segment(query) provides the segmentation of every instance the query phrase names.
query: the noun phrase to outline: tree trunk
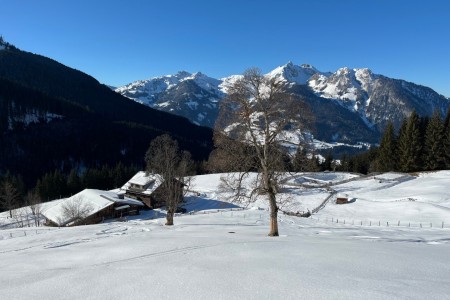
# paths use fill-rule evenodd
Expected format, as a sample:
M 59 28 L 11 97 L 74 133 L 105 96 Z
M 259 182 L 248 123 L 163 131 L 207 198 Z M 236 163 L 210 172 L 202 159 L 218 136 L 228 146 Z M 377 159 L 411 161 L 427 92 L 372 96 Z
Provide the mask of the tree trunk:
M 276 197 L 275 192 L 271 186 L 268 191 L 269 200 L 270 208 L 270 231 L 268 235 L 269 236 L 279 236 L 278 227 L 278 223 L 277 219 L 278 209 L 276 202 Z
M 174 217 L 174 212 L 170 211 L 167 211 L 166 220 L 166 221 L 165 225 L 170 226 L 174 225 L 173 221 Z

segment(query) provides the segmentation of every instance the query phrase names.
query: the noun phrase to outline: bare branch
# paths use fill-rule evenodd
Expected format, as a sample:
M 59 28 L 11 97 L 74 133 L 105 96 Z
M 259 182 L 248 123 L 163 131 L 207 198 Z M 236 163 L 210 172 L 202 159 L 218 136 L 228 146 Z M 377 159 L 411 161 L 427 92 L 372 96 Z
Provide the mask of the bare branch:
M 280 80 L 266 77 L 257 69 L 253 68 L 246 71 L 244 75 L 227 88 L 228 96 L 222 101 L 214 137 L 216 149 L 212 157 L 215 161 L 211 162 L 229 171 L 236 171 L 240 173 L 232 173 L 222 179 L 222 189 L 229 189 L 237 202 L 251 201 L 255 194 L 264 194 L 268 196 L 271 213 L 271 230 L 269 235 L 278 236 L 277 217 L 279 199 L 275 198 L 279 189 L 280 177 L 287 168 L 286 157 L 288 157 L 286 144 L 293 144 L 292 136 L 297 134 L 297 143 L 305 140 L 302 136 L 306 123 L 311 117 L 307 116 L 312 113 L 307 109 L 304 101 L 289 92 L 286 83 Z M 249 172 L 258 172 L 257 181 L 252 187 L 244 180 Z
M 62 215 L 64 220 L 65 220 L 64 224 L 58 224 L 61 225 L 65 225 L 72 222 L 75 223 L 82 221 L 89 216 L 93 208 L 91 204 L 87 202 L 82 196 L 75 196 L 68 199 L 62 204 Z

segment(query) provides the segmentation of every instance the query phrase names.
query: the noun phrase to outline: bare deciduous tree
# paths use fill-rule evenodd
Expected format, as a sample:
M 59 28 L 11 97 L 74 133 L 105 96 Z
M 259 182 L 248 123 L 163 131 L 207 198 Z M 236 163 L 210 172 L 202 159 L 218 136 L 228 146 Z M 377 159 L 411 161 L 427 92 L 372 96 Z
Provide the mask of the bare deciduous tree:
M 214 137 L 216 162 L 220 167 L 227 166 L 232 170 L 239 172 L 228 177 L 225 181 L 229 188 L 233 189 L 235 200 L 253 199 L 255 194 L 267 194 L 270 210 L 270 229 L 269 236 L 279 236 L 277 218 L 279 207 L 277 196 L 280 186 L 280 179 L 286 168 L 286 157 L 287 149 L 291 146 L 296 146 L 303 141 L 302 129 L 312 121 L 312 114 L 305 102 L 297 96 L 289 92 L 286 83 L 279 79 L 266 77 L 257 69 L 248 69 L 242 77 L 227 87 L 229 95 L 222 101 Z M 258 172 L 257 181 L 249 191 L 243 183 L 247 173 L 252 171 Z
M 80 222 L 90 215 L 93 208 L 90 203 L 86 202 L 82 196 L 75 196 L 68 199 L 62 204 L 62 212 L 63 220 L 59 220 L 59 226 L 63 226 L 71 222 L 76 223 Z
M 41 199 L 39 195 L 36 191 L 29 191 L 25 197 L 26 204 L 28 205 L 32 215 L 34 219 L 35 225 L 36 227 L 40 226 L 40 222 L 41 204 Z
M 161 184 L 166 195 L 166 208 L 167 212 L 166 219 L 166 225 L 173 225 L 173 218 L 178 206 L 183 200 L 183 187 L 190 183 L 187 176 L 192 168 L 192 162 L 190 153 L 186 151 L 180 151 L 177 140 L 172 139 L 169 135 L 165 134 L 154 139 L 151 143 L 145 157 L 148 172 L 156 173 L 155 175 L 160 176 Z
M 11 182 L 7 181 L 5 181 L 2 185 L 0 193 L 0 204 L 9 211 L 10 216 L 11 218 L 13 217 L 12 212 L 12 210 L 16 207 L 20 197 L 18 192 Z
M 17 208 L 12 211 L 12 217 L 15 221 L 16 226 L 21 228 L 26 226 L 30 227 L 30 217 L 26 208 L 24 207 L 19 207 L 21 208 Z

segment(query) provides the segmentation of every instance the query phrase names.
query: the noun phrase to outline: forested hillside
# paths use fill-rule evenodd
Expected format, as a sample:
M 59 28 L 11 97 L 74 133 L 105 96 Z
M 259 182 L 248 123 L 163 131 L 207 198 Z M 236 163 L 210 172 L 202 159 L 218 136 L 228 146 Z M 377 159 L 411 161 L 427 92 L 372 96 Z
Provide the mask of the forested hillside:
M 0 174 L 21 174 L 27 186 L 33 186 L 39 177 L 56 169 L 68 174 L 73 167 L 82 170 L 88 167 L 100 167 L 106 164 L 113 166 L 120 162 L 126 165 L 142 166 L 145 152 L 153 138 L 164 133 L 169 133 L 178 140 L 182 148 L 190 151 L 197 160 L 206 159 L 212 147 L 212 129 L 196 126 L 186 119 L 140 105 L 116 93 L 90 76 L 61 64 L 48 58 L 19 50 L 12 46 L 0 51 Z

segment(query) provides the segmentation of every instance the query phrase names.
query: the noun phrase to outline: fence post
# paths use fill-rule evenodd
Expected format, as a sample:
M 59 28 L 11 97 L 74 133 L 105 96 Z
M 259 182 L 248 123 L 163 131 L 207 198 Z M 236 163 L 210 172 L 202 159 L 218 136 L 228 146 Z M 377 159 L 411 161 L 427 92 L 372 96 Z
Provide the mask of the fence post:
M 411 227 L 411 225 L 409 221 L 408 227 Z
M 430 228 L 432 228 L 432 223 L 430 223 Z
M 362 226 L 362 221 L 360 221 L 360 225 Z
M 389 222 L 387 222 L 387 227 L 389 227 Z
M 344 218 L 344 220 L 344 225 L 346 222 Z
M 442 228 L 444 228 L 444 222 L 442 220 Z
M 379 226 L 381 226 L 381 221 L 379 221 Z
M 370 227 L 371 225 L 371 220 L 369 225 Z
M 420 228 L 422 228 L 422 223 L 420 223 Z
M 400 221 L 398 221 L 398 228 L 400 225 Z

